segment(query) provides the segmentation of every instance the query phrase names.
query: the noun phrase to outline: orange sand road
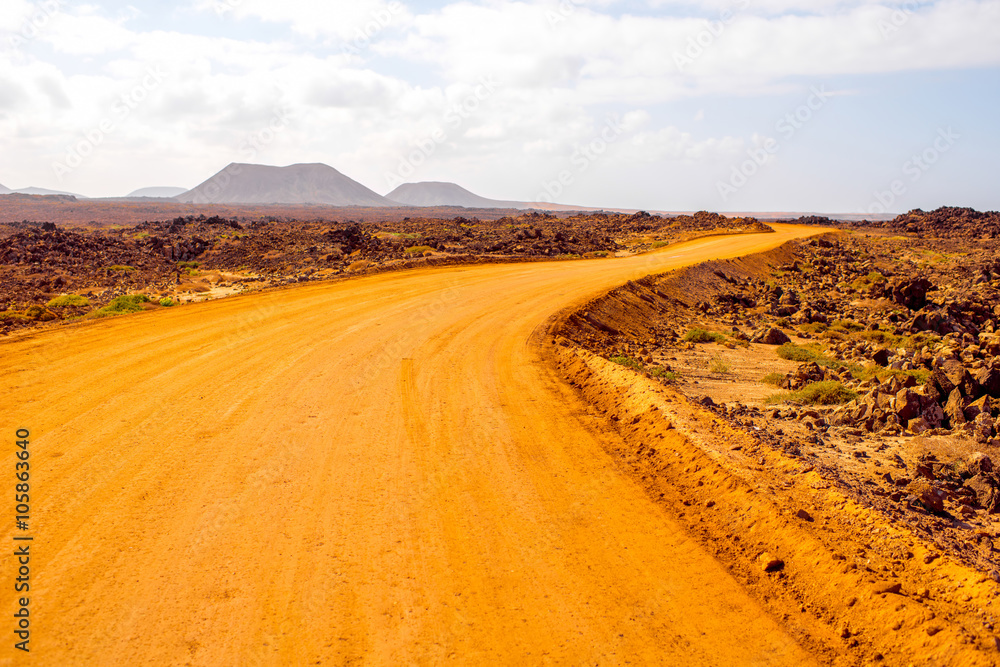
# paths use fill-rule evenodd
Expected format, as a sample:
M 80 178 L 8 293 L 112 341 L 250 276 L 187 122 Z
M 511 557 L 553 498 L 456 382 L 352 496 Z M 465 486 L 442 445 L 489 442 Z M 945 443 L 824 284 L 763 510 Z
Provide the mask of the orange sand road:
M 625 281 L 692 262 L 759 251 L 817 231 L 780 225 L 778 234 L 711 238 L 628 259 L 463 267 L 394 273 L 217 301 L 53 331 L 0 345 L 0 427 L 9 453 L 17 426 L 32 429 L 31 664 L 53 665 L 441 664 L 571 664 L 804 665 L 813 661 L 674 521 L 616 469 L 600 443 L 615 436 L 549 371 L 532 339 L 555 312 Z M 0 600 L 0 658 L 25 661 L 13 647 L 14 592 L 6 584 Z M 13 515 L 13 455 L 7 454 L 4 496 Z M 2 577 L 11 583 L 16 564 L 3 546 Z

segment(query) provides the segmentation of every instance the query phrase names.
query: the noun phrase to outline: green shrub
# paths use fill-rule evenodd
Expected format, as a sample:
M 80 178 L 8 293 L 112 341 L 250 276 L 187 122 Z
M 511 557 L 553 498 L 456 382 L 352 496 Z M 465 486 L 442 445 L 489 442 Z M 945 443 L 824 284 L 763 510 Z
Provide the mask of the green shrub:
M 89 306 L 90 302 L 87 298 L 74 294 L 68 294 L 54 298 L 47 303 L 47 307 L 82 307 Z
M 941 337 L 936 334 L 922 331 L 912 335 L 896 335 L 883 330 L 865 330 L 851 333 L 849 338 L 871 341 L 893 349 L 902 347 L 908 350 L 919 350 L 924 346 L 938 341 Z
M 836 330 L 844 331 L 849 333 L 863 330 L 864 326 L 852 320 L 840 319 L 831 323 L 830 328 Z
M 665 240 L 661 240 L 659 241 L 655 241 L 651 246 L 652 249 L 657 249 L 665 247 L 669 245 L 671 241 Z
M 709 364 L 709 369 L 711 373 L 725 374 L 730 372 L 731 368 L 730 364 L 723 359 L 719 354 L 715 354 L 712 358 Z
M 814 323 L 805 324 L 800 326 L 800 330 L 814 334 L 821 334 L 827 331 L 829 327 L 826 323 L 820 322 L 812 322 Z
M 151 300 L 145 295 L 141 294 L 133 294 L 120 296 L 116 298 L 107 305 L 98 311 L 102 316 L 122 314 L 139 312 L 143 310 L 142 304 L 147 303 Z
M 178 268 L 187 269 L 196 269 L 200 267 L 199 262 L 193 261 L 182 261 L 177 263 Z
M 850 285 L 856 290 L 860 290 L 871 286 L 876 283 L 882 283 L 886 282 L 886 277 L 879 272 L 873 271 L 865 276 L 860 277 L 854 280 Z
M 778 387 L 784 382 L 785 376 L 784 374 L 774 372 L 776 373 L 770 373 L 764 376 L 761 380 L 762 383 Z
M 58 316 L 54 313 L 46 308 L 36 304 L 30 306 L 24 311 L 24 315 L 31 320 L 46 322 L 58 319 Z
M 405 254 L 422 254 L 428 251 L 434 250 L 430 246 L 424 245 L 419 245 L 417 246 L 412 246 L 405 249 Z
M 810 405 L 833 405 L 846 403 L 857 398 L 857 393 L 837 381 L 822 381 L 809 384 L 798 391 L 788 392 L 781 392 L 770 396 L 765 399 L 765 404 L 771 404 L 785 402 Z
M 617 364 L 639 371 L 643 371 L 644 365 L 639 361 L 631 358 L 627 356 L 620 355 L 616 356 L 612 356 L 609 360 Z
M 881 383 L 894 377 L 904 378 L 912 376 L 916 381 L 918 385 L 927 383 L 930 379 L 932 375 L 931 371 L 925 369 L 909 370 L 898 370 L 876 366 L 869 366 L 871 367 L 859 368 L 854 374 L 855 378 L 863 382 L 876 376 Z
M 722 334 L 714 332 L 710 332 L 704 329 L 696 328 L 690 330 L 684 335 L 683 340 L 687 342 L 698 343 L 720 342 L 725 340 L 726 336 Z
M 135 270 L 135 268 L 131 266 L 125 265 L 114 265 L 107 267 L 108 270 L 115 271 L 130 272 Z
M 0 313 L 0 322 L 15 323 L 23 323 L 30 322 L 32 319 L 21 313 L 13 311 L 4 311 Z
M 159 305 L 165 307 L 171 307 L 175 305 L 175 303 L 172 299 L 168 298 L 163 298 L 159 300 Z
M 648 373 L 651 377 L 664 379 L 670 381 L 675 381 L 680 377 L 678 373 L 664 369 L 666 368 L 659 367 L 648 369 Z

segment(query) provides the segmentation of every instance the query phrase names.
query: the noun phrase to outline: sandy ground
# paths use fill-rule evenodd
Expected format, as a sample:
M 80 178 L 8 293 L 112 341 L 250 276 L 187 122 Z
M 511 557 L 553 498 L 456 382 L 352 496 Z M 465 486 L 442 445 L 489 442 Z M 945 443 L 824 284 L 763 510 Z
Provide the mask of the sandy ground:
M 224 665 L 241 664 L 557 664 L 804 665 L 814 660 L 675 520 L 614 466 L 608 441 L 619 437 L 544 363 L 536 340 L 553 314 L 630 279 L 699 261 L 761 251 L 820 230 L 779 226 L 776 234 L 708 238 L 652 255 L 615 260 L 467 267 L 402 272 L 251 295 L 48 331 L 0 344 L 2 430 L 12 442 L 16 427 L 32 430 L 32 664 Z M 16 608 L 13 592 L 0 598 L 0 614 L 10 620 Z M 0 647 L 0 660 L 24 662 L 9 640 Z M 0 559 L 3 573 L 15 571 L 11 548 Z

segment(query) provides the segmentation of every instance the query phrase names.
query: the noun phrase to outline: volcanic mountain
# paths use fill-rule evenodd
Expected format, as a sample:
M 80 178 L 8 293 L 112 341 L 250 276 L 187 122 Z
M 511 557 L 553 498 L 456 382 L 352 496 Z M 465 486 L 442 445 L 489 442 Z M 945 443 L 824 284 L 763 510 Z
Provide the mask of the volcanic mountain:
M 8 188 L 7 188 L 1 184 L 0 185 L 0 194 L 8 194 L 12 191 Z
M 386 199 L 402 204 L 414 206 L 452 206 L 472 208 L 528 208 L 528 205 L 522 202 L 495 200 L 482 197 L 471 192 L 454 183 L 442 182 L 420 182 L 402 184 L 386 195 Z
M 172 198 L 183 194 L 189 191 L 185 188 L 175 187 L 147 187 L 135 191 L 127 195 L 126 198 Z
M 336 206 L 387 207 L 396 205 L 326 164 L 299 164 L 283 167 L 249 164 L 233 163 L 200 185 L 174 198 L 184 203 L 269 204 L 322 204 Z
M 9 190 L 4 194 L 18 194 L 42 196 L 70 196 L 85 199 L 88 197 L 74 193 L 47 189 L 36 187 L 28 187 L 10 191 Z

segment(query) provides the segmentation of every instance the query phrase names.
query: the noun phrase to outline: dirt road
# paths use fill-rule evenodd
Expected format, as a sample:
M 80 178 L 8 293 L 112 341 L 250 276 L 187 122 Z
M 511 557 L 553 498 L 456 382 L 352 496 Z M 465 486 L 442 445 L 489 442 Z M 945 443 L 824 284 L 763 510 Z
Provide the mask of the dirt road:
M 0 386 L 9 514 L 13 515 L 14 429 L 32 430 L 31 664 L 55 665 L 443 664 L 564 664 L 805 665 L 812 660 L 668 515 L 616 469 L 600 443 L 613 436 L 547 367 L 532 339 L 558 310 L 626 281 L 687 263 L 763 250 L 815 230 L 781 226 L 778 234 L 708 238 L 653 255 L 626 259 L 464 267 L 396 273 L 229 299 L 57 330 L 0 345 Z M 25 657 L 13 648 L 14 592 L 0 597 L 0 656 L 19 665 Z M 17 567 L 10 547 L 0 565 L 8 583 Z

